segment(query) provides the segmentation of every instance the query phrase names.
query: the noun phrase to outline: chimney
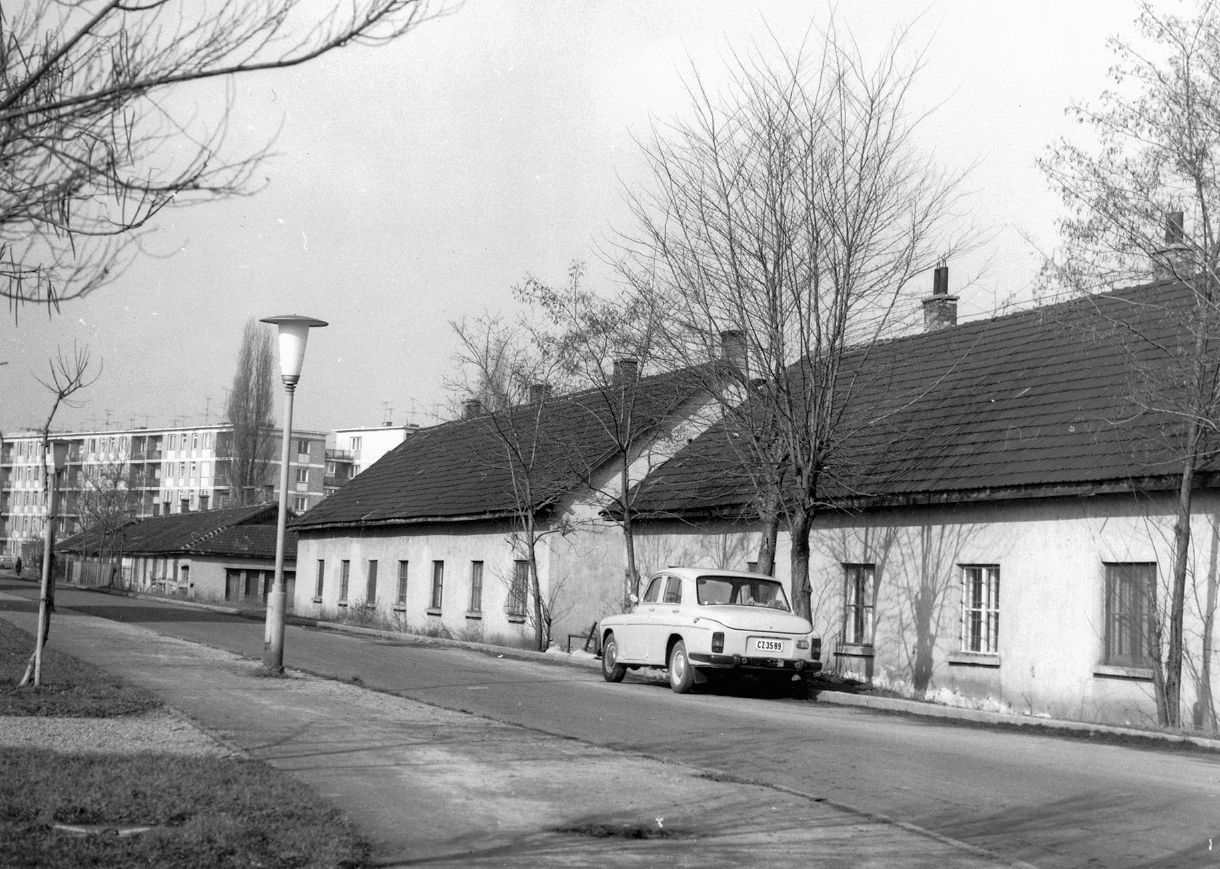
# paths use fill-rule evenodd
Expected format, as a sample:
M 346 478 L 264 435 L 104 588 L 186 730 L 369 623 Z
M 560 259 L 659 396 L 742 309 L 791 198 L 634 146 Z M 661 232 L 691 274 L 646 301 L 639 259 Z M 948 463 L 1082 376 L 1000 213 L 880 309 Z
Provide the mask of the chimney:
M 1154 280 L 1164 280 L 1189 277 L 1194 271 L 1191 262 L 1190 248 L 1185 239 L 1184 222 L 1184 213 L 1180 211 L 1167 212 L 1164 238 L 1166 247 L 1153 252 L 1152 270 Z
M 933 294 L 922 301 L 924 313 L 924 332 L 931 332 L 957 325 L 957 303 L 959 297 L 948 293 L 948 266 L 943 264 L 936 267 L 934 271 Z
M 631 358 L 623 358 L 614 361 L 613 381 L 615 385 L 624 386 L 629 386 L 634 384 L 638 380 L 639 374 L 639 367 L 638 360 Z
M 467 398 L 462 403 L 462 419 L 467 420 L 472 419 L 478 416 L 482 413 L 482 406 L 481 401 L 477 398 Z
M 550 398 L 553 390 L 551 385 L 546 383 L 531 383 L 529 386 L 529 403 L 540 403 Z
M 745 375 L 748 359 L 744 331 L 734 329 L 732 330 L 725 330 L 720 333 L 720 359 L 729 363 L 738 373 Z

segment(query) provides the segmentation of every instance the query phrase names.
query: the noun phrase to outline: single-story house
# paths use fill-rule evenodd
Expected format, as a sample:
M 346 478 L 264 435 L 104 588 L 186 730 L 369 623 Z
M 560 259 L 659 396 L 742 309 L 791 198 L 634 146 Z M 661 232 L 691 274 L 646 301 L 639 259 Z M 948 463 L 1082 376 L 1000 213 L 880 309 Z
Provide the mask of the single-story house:
M 79 585 L 106 586 L 178 596 L 194 600 L 263 608 L 274 578 L 278 509 L 277 503 L 181 513 L 132 521 L 103 540 L 89 529 L 62 541 L 56 548 L 57 555 L 65 561 L 65 581 Z M 285 580 L 290 604 L 295 582 L 296 534 L 288 530 L 285 539 Z
M 1163 614 L 1169 597 L 1183 424 L 1172 378 L 1188 364 L 1195 334 L 1184 326 L 1194 299 L 1182 284 L 1160 282 L 956 326 L 954 313 L 941 328 L 848 353 L 843 372 L 854 393 L 823 489 L 827 501 L 811 532 L 812 618 L 824 636 L 829 668 L 911 695 L 966 705 L 1088 721 L 1145 724 L 1157 721 L 1150 643 L 1155 607 Z M 642 482 L 638 500 L 640 553 L 646 568 L 682 563 L 744 569 L 757 553 L 762 530 L 749 483 L 736 464 L 723 427 L 714 426 Z M 1214 731 L 1215 612 L 1220 586 L 1220 461 L 1211 454 L 1196 477 L 1184 633 L 1183 719 Z M 781 529 L 775 574 L 788 583 L 790 541 Z
M 426 633 L 501 642 L 527 642 L 536 632 L 528 544 L 532 538 L 546 634 L 560 644 L 570 635 L 586 635 L 604 613 L 620 610 L 625 594 L 625 546 L 622 528 L 602 515 L 603 506 L 620 492 L 625 462 L 629 485 L 696 435 L 700 411 L 710 404 L 702 379 L 711 366 L 641 377 L 633 360 L 621 360 L 613 387 L 557 396 L 541 387 L 529 403 L 490 414 L 470 405 L 464 418 L 418 431 L 292 524 L 300 537 L 299 558 L 304 570 L 296 591 L 295 612 L 319 618 L 350 618 L 358 614 L 370 622 Z

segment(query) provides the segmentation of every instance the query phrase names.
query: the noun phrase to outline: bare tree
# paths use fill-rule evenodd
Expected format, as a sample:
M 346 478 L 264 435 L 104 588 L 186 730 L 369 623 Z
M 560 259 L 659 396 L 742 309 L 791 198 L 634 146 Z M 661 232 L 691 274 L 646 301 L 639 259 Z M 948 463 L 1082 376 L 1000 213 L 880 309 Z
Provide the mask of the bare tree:
M 575 528 L 564 516 L 544 516 L 545 512 L 573 491 L 570 477 L 564 473 L 568 461 L 553 448 L 548 422 L 552 391 L 562 372 L 554 360 L 531 345 L 528 331 L 505 324 L 500 318 L 485 316 L 476 323 L 451 322 L 460 344 L 454 360 L 465 373 L 460 381 L 476 385 L 481 394 L 489 394 L 502 404 L 498 409 L 478 412 L 476 422 L 487 434 L 483 448 L 468 458 L 482 467 L 505 472 L 510 486 L 512 531 L 508 535 L 515 555 L 528 565 L 528 617 L 534 628 L 536 648 L 544 652 L 549 641 L 549 619 L 544 611 L 547 601 L 540 586 L 538 551 L 544 539 L 555 534 L 566 535 Z
M 50 633 L 51 615 L 54 610 L 54 571 L 49 559 L 53 557 L 55 504 L 54 492 L 47 466 L 47 455 L 51 447 L 51 426 L 60 406 L 80 407 L 73 396 L 93 383 L 101 374 L 100 364 L 96 372 L 91 370 L 91 355 L 88 346 L 74 345 L 71 357 L 59 349 L 54 360 L 49 361 L 49 380 L 38 380 L 54 397 L 51 409 L 41 430 L 41 449 L 39 471 L 42 482 L 43 492 L 47 493 L 46 544 L 40 564 L 43 577 L 43 594 L 40 604 L 39 637 L 19 686 L 25 686 L 32 678 L 34 687 L 41 685 L 41 653 Z
M 139 231 L 166 206 L 203 202 L 250 191 L 253 172 L 269 154 L 267 146 L 243 155 L 227 155 L 223 147 L 235 76 L 299 65 L 349 44 L 381 44 L 404 34 L 428 14 L 421 0 L 360 0 L 308 3 L 297 0 L 161 0 L 135 4 L 112 0 L 65 3 L 54 0 L 32 0 L 5 11 L 0 36 L 0 273 L 0 292 L 14 309 L 24 301 L 49 305 L 85 295 L 115 279 L 137 251 Z M 195 100 L 179 98 L 190 86 L 212 79 L 229 81 L 228 99 L 216 113 L 199 112 Z
M 1097 107 L 1075 105 L 1068 112 L 1094 140 L 1087 147 L 1060 140 L 1039 164 L 1068 207 L 1060 226 L 1063 244 L 1044 271 L 1048 284 L 1086 295 L 1122 282 L 1158 278 L 1179 282 L 1184 294 L 1134 299 L 1121 311 L 1099 306 L 1095 329 L 1121 338 L 1131 369 L 1132 431 L 1153 417 L 1158 461 L 1178 478 L 1168 598 L 1157 601 L 1153 585 L 1147 609 L 1154 617 L 1146 629 L 1147 657 L 1153 666 L 1159 720 L 1163 725 L 1180 725 L 1185 612 L 1191 545 L 1191 520 L 1198 469 L 1220 449 L 1217 427 L 1220 416 L 1220 221 L 1220 6 L 1203 0 L 1190 18 L 1161 14 L 1145 1 L 1136 22 L 1141 44 L 1118 38 L 1109 41 L 1116 58 L 1113 89 L 1104 92 Z M 1203 672 L 1210 674 L 1210 643 L 1203 643 Z M 1210 685 L 1200 685 L 1201 699 L 1210 707 Z
M 232 386 L 228 396 L 226 415 L 232 430 L 226 450 L 228 454 L 224 473 L 231 503 L 236 506 L 255 503 L 263 498 L 265 487 L 272 483 L 271 465 L 275 457 L 276 438 L 272 423 L 274 362 L 271 330 L 251 317 L 245 325 Z
M 122 530 L 139 515 L 141 506 L 140 494 L 133 486 L 130 449 L 121 445 L 129 442 L 123 439 L 117 449 L 101 456 L 97 461 L 83 461 L 70 492 L 69 513 L 74 516 L 78 526 L 90 533 L 90 539 L 96 543 L 96 555 L 108 566 L 107 575 L 113 577 L 120 566 L 123 553 Z
M 708 377 L 705 386 L 717 398 L 740 463 L 756 489 L 759 516 L 773 528 L 781 517 L 790 535 L 792 590 L 797 612 L 810 614 L 809 534 L 817 513 L 826 506 L 826 481 L 837 473 L 835 457 L 848 436 L 843 419 L 854 398 L 852 375 L 841 364 L 847 349 L 864 347 L 901 329 L 902 301 L 914 278 L 962 248 L 970 227 L 958 232 L 956 181 L 917 150 L 912 136 L 922 118 L 912 114 L 908 96 L 923 59 L 917 52 L 909 61 L 904 32 L 899 31 L 874 64 L 866 61 L 853 41 L 832 27 L 799 50 L 767 62 L 759 51 L 733 57 L 725 91 L 712 93 L 696 71 L 689 86 L 691 116 L 654 129 L 642 147 L 651 172 L 646 188 L 629 196 L 637 228 L 621 237 L 620 271 L 638 294 L 669 314 L 666 341 L 677 365 L 709 359 L 724 331 L 739 341 L 739 378 Z

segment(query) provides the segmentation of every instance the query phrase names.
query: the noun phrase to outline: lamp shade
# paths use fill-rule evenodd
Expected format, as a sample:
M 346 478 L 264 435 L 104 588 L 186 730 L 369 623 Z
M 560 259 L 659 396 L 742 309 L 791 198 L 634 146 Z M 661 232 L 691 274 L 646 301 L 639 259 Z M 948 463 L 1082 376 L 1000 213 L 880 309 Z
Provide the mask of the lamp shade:
M 274 317 L 263 318 L 261 322 L 277 325 L 278 331 L 279 357 L 282 378 L 285 384 L 294 384 L 298 381 L 302 367 L 308 334 L 310 328 L 328 326 L 326 322 L 313 318 L 295 315 L 283 315 Z

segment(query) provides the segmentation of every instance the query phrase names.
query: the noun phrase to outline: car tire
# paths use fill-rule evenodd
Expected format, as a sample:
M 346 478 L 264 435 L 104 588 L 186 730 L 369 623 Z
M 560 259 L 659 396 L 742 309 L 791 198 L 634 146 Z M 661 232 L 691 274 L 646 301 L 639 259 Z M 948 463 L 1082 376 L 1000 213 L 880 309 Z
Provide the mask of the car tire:
M 603 644 L 601 668 L 604 679 L 608 682 L 616 683 L 622 681 L 628 668 L 617 661 L 617 642 L 612 632 L 606 636 Z
M 688 693 L 695 683 L 695 671 L 688 657 L 684 641 L 678 640 L 673 646 L 670 651 L 668 662 L 669 683 L 671 688 L 675 693 L 682 694 Z

